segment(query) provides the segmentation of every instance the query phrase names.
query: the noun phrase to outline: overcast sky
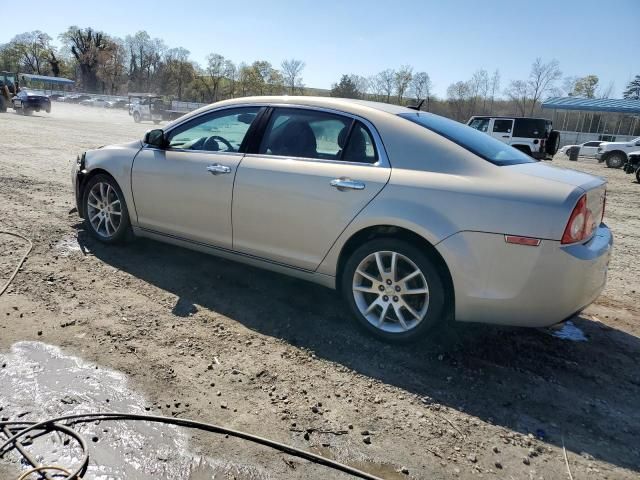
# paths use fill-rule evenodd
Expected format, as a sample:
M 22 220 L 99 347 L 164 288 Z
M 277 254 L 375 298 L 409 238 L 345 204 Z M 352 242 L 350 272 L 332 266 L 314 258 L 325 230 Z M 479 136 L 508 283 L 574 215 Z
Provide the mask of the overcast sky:
M 144 29 L 153 37 L 162 38 L 169 47 L 183 46 L 190 51 L 192 59 L 202 64 L 208 52 L 217 52 L 237 62 L 264 59 L 278 67 L 285 58 L 298 58 L 306 62 L 302 80 L 309 87 L 329 88 L 344 72 L 368 76 L 382 70 L 410 63 L 416 71 L 425 70 L 431 77 L 437 94 L 443 96 L 449 83 L 468 79 L 476 69 L 500 70 L 503 89 L 510 80 L 526 78 L 533 60 L 539 56 L 546 60 L 557 59 L 565 76 L 599 75 L 602 86 L 615 81 L 613 96 L 620 96 L 624 85 L 640 71 L 640 41 L 638 34 L 639 0 L 554 0 L 433 1 L 427 0 L 362 1 L 254 0 L 200 1 L 184 0 L 172 2 L 107 0 L 102 2 L 46 1 L 31 0 L 26 7 L 16 6 L 16 1 L 0 0 L 0 12 L 14 11 L 9 17 L 20 21 L 4 21 L 0 30 L 0 44 L 9 41 L 14 35 L 25 31 L 42 30 L 55 38 L 70 25 L 90 26 L 120 38 Z

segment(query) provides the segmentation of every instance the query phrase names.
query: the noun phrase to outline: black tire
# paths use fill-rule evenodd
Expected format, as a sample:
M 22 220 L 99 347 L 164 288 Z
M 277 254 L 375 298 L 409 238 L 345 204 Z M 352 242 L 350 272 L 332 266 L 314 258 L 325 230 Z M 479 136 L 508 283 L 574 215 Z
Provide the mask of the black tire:
M 133 119 L 135 123 L 140 123 L 141 120 L 140 115 L 138 112 L 134 112 L 133 115 Z
M 554 156 L 557 152 L 559 148 L 560 140 L 560 134 L 558 131 L 552 130 L 549 135 L 545 144 L 545 150 L 548 155 Z
M 640 182 L 640 167 L 636 169 L 635 174 L 636 179 L 639 184 Z
M 83 191 L 82 201 L 82 205 L 85 227 L 93 237 L 102 242 L 108 244 L 121 242 L 127 238 L 130 227 L 130 219 L 125 199 L 123 193 L 115 180 L 111 176 L 104 174 L 99 174 L 89 179 Z M 111 186 L 115 191 L 120 201 L 121 209 L 121 219 L 116 231 L 112 236 L 106 237 L 96 230 L 90 220 L 89 215 L 90 208 L 88 204 L 90 192 L 98 183 L 105 183 Z
M 153 120 L 153 122 L 156 126 L 157 125 L 162 121 L 158 120 Z
M 49 106 L 51 105 L 47 106 L 45 110 L 47 114 L 50 114 L 51 112 L 51 106 Z
M 0 93 L 0 113 L 6 113 L 7 111 L 7 103 L 4 97 Z
M 622 167 L 626 161 L 626 158 L 624 154 L 620 152 L 614 152 L 607 156 L 605 161 L 608 168 L 614 168 L 618 169 Z
M 366 243 L 354 251 L 347 260 L 341 273 L 341 293 L 358 323 L 363 328 L 369 333 L 388 342 L 402 343 L 420 340 L 431 330 L 438 325 L 442 324 L 447 316 L 448 308 L 445 295 L 443 278 L 436 264 L 424 249 L 420 249 L 405 241 L 393 238 L 381 238 Z M 375 252 L 396 252 L 411 260 L 422 272 L 426 280 L 429 292 L 428 301 L 428 307 L 421 321 L 414 327 L 407 331 L 395 333 L 384 331 L 371 324 L 361 312 L 357 305 L 353 290 L 354 276 L 358 267 L 362 261 Z

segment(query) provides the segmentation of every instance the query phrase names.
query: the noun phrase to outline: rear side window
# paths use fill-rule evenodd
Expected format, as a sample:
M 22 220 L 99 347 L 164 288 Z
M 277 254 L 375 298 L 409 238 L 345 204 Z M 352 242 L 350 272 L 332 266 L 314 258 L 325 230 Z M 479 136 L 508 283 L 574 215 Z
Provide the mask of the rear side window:
M 352 162 L 373 163 L 377 161 L 376 151 L 371 134 L 363 124 L 350 118 L 335 114 L 312 110 L 288 108 L 278 108 L 272 113 L 259 149 L 258 153 L 263 154 L 280 156 L 332 160 L 340 160 Z
M 545 138 L 547 133 L 547 121 L 543 119 L 521 118 L 516 118 L 515 121 L 513 137 L 534 138 Z
M 513 120 L 509 119 L 505 120 L 506 119 L 495 119 L 494 122 L 493 128 L 493 132 L 502 133 L 511 133 L 511 132 L 513 125 Z
M 417 112 L 399 114 L 399 116 L 424 127 L 446 138 L 486 160 L 498 166 L 502 166 L 537 162 L 533 158 L 514 148 L 492 137 L 460 123 L 449 119 L 428 113 Z

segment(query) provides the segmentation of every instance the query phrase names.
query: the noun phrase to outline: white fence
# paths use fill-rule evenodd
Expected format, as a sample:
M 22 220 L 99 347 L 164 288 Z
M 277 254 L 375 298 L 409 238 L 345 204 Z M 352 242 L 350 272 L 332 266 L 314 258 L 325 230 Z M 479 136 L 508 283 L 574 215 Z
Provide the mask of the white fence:
M 590 141 L 610 141 L 623 142 L 632 140 L 635 137 L 628 135 L 617 135 L 606 133 L 607 134 L 599 133 L 584 133 L 572 131 L 560 131 L 560 146 L 579 144 Z

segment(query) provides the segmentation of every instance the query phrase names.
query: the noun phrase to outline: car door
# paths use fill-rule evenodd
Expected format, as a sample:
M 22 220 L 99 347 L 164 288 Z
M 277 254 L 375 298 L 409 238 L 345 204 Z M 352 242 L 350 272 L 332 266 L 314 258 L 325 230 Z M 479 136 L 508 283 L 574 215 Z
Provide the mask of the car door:
M 491 130 L 491 135 L 495 138 L 503 142 L 508 144 L 511 142 L 513 129 L 514 121 L 513 119 L 494 119 L 493 124 Z
M 247 153 L 238 170 L 234 191 L 233 210 L 233 244 L 236 251 L 307 270 L 315 270 L 340 234 L 357 214 L 380 192 L 389 179 L 390 167 L 377 133 L 366 121 L 346 115 L 308 108 L 274 108 L 271 113 L 260 144 L 254 153 Z
M 580 149 L 580 155 L 585 156 L 594 157 L 597 151 L 598 145 L 599 147 L 600 142 L 596 141 L 592 141 L 594 142 L 588 142 L 584 143 Z
M 221 109 L 201 115 L 175 127 L 165 133 L 166 148 L 161 149 L 144 146 L 135 158 L 132 169 L 132 187 L 138 224 L 141 228 L 224 248 L 232 249 L 231 206 L 234 178 L 243 155 L 241 148 L 246 135 L 259 110 L 259 106 Z

